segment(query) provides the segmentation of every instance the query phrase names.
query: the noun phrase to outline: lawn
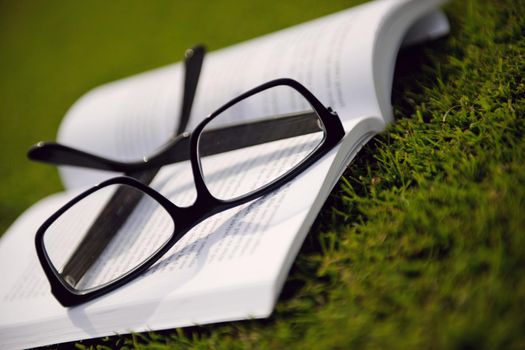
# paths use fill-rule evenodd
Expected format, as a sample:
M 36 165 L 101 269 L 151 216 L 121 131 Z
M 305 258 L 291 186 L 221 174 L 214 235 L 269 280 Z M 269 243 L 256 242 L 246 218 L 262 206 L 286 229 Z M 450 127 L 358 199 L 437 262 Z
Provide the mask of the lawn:
M 80 347 L 130 347 L 190 349 L 284 348 L 288 349 L 413 348 L 525 348 L 525 145 L 525 4 L 520 1 L 456 0 L 445 7 L 453 28 L 450 36 L 401 53 L 394 85 L 395 124 L 368 144 L 339 181 L 309 234 L 287 280 L 274 313 L 269 319 L 237 322 L 104 339 L 76 344 Z M 108 3 L 101 0 L 82 3 L 50 1 L 0 1 L 0 146 L 0 233 L 6 230 L 15 218 L 35 201 L 62 188 L 55 168 L 29 163 L 24 156 L 29 145 L 40 140 L 52 140 L 67 108 L 84 92 L 102 83 L 179 60 L 184 49 L 202 41 L 212 50 L 345 8 L 359 1 L 248 2 L 161 2 L 117 1 Z

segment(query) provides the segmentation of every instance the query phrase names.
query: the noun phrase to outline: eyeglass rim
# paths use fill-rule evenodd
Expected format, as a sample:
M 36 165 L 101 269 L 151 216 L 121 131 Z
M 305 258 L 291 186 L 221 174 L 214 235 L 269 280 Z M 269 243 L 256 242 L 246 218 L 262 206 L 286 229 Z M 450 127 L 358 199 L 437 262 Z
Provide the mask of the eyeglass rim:
M 196 184 L 206 190 L 202 195 L 210 196 L 222 203 L 235 203 L 241 199 L 248 198 L 247 202 L 260 196 L 262 192 L 269 188 L 268 193 L 282 185 L 280 178 L 287 176 L 296 168 L 302 169 L 299 173 L 305 169 L 300 165 L 316 153 L 317 149 L 322 147 L 327 140 L 329 144 L 337 143 L 344 134 L 344 130 L 338 117 L 336 118 L 339 122 L 336 127 L 332 126 L 335 112 L 334 112 L 324 106 L 308 89 L 298 82 L 289 78 L 280 78 L 262 84 L 236 97 L 216 110 L 201 122 L 192 133 L 190 139 L 190 151 L 194 176 Z M 231 199 L 222 199 L 212 194 L 204 178 L 204 174 L 201 159 L 199 155 L 199 142 L 205 128 L 210 123 L 225 111 L 242 101 L 262 92 L 279 86 L 287 86 L 293 89 L 306 99 L 320 119 L 324 130 L 323 139 L 309 155 L 299 163 L 279 177 L 261 187 L 246 194 L 241 195 Z M 327 126 L 331 128 L 330 133 L 327 129 Z M 276 186 L 272 185 L 277 182 Z
M 298 82 L 289 78 L 280 78 L 260 85 L 240 95 L 226 103 L 202 121 L 191 134 L 190 141 L 190 160 L 197 193 L 197 197 L 191 206 L 180 208 L 157 191 L 133 178 L 126 176 L 120 176 L 105 181 L 85 191 L 72 199 L 51 216 L 41 225 L 36 234 L 35 241 L 38 258 L 51 285 L 51 290 L 56 299 L 64 306 L 74 306 L 91 300 L 108 293 L 124 285 L 141 275 L 156 262 L 192 228 L 205 219 L 215 214 L 243 204 L 272 192 L 290 181 L 331 150 L 344 137 L 344 129 L 337 113 L 323 105 L 308 89 Z M 222 112 L 237 103 L 259 92 L 276 86 L 288 86 L 299 92 L 311 105 L 319 117 L 325 129 L 325 136 L 320 145 L 301 162 L 280 177 L 259 189 L 241 197 L 231 200 L 221 200 L 212 195 L 205 183 L 198 154 L 198 142 L 200 134 L 207 124 Z M 82 291 L 74 289 L 67 284 L 54 267 L 45 249 L 44 242 L 44 234 L 54 221 L 74 205 L 91 194 L 103 188 L 115 184 L 120 184 L 134 187 L 150 196 L 163 206 L 170 215 L 174 223 L 174 229 L 171 238 L 152 255 L 134 268 L 115 280 L 90 290 Z
M 125 185 L 136 189 L 146 194 L 160 204 L 167 213 L 170 213 L 171 206 L 171 202 L 161 194 L 150 187 L 131 177 L 127 176 L 119 176 L 104 181 L 90 188 L 79 194 L 65 204 L 49 217 L 39 228 L 35 236 L 35 241 L 37 256 L 51 285 L 51 292 L 63 306 L 73 306 L 90 300 L 107 293 L 127 283 L 138 276 L 146 270 L 142 268 L 140 272 L 134 271 L 141 267 L 142 263 L 137 266 L 118 278 L 91 290 L 82 291 L 72 288 L 61 276 L 54 266 L 44 244 L 44 237 L 46 232 L 53 223 L 62 215 L 78 203 L 90 195 L 109 186 L 116 185 Z M 176 223 L 172 215 L 170 215 L 174 225 L 173 233 L 170 235 L 173 237 L 176 230 Z M 149 258 L 145 259 L 143 263 L 149 260 L 158 253 L 160 249 L 164 248 L 166 243 Z

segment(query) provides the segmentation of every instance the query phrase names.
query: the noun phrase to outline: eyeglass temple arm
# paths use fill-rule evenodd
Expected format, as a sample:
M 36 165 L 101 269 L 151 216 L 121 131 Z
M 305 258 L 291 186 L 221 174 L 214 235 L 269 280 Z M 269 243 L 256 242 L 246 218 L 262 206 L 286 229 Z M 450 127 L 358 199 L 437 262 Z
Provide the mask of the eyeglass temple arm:
M 249 123 L 240 123 L 210 130 L 203 132 L 208 137 L 203 137 L 199 150 L 200 154 L 206 156 L 251 146 L 319 131 L 318 118 L 314 112 L 306 112 L 260 120 Z M 28 152 L 29 159 L 46 163 L 76 166 L 95 169 L 128 173 L 142 171 L 154 167 L 159 167 L 189 159 L 189 133 L 183 133 L 173 138 L 158 150 L 154 155 L 137 162 L 121 162 L 102 157 L 57 143 L 49 142 L 41 142 L 33 146 Z M 238 136 L 248 133 L 252 136 L 257 135 L 256 137 L 244 138 Z M 220 144 L 207 142 L 208 140 L 220 140 Z M 250 130 L 257 130 L 251 133 Z
M 141 169 L 140 161 L 131 163 L 115 161 L 57 143 L 49 142 L 40 142 L 30 148 L 28 152 L 28 159 L 52 164 L 69 165 L 95 169 L 122 172 L 128 172 Z M 197 45 L 190 49 L 186 50 L 184 62 L 184 81 L 182 102 L 178 126 L 175 135 L 182 134 L 188 123 L 197 86 L 206 50 L 203 45 Z
M 184 68 L 185 74 L 183 92 L 182 104 L 181 108 L 178 128 L 176 131 L 175 135 L 179 135 L 184 132 L 188 123 L 194 99 L 205 54 L 205 47 L 202 45 L 198 45 L 190 49 L 185 52 Z

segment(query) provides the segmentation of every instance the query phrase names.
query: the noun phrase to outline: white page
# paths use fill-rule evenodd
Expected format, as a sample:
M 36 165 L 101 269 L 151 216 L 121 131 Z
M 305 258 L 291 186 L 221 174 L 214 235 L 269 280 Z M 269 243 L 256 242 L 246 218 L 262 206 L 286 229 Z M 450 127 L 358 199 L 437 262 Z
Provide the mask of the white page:
M 344 120 L 364 115 L 382 117 L 374 86 L 372 59 L 376 31 L 384 16 L 403 4 L 414 2 L 405 0 L 384 0 L 369 3 L 362 6 L 344 11 L 208 54 L 205 59 L 190 123 L 189 130 L 210 113 L 233 97 L 260 84 L 275 78 L 288 77 L 299 81 L 314 93 L 325 105 L 333 107 Z M 137 160 L 150 153 L 169 139 L 175 129 L 181 96 L 182 69 L 179 63 L 113 83 L 93 90 L 76 103 L 65 118 L 59 133 L 59 141 L 115 159 Z M 107 173 L 87 171 L 64 167 L 61 172 L 64 183 L 68 188 L 92 184 L 113 175 Z
M 280 288 L 275 277 L 280 275 L 285 261 L 290 259 L 291 251 L 297 250 L 297 229 L 305 220 L 311 206 L 318 195 L 322 182 L 314 180 L 327 173 L 335 157 L 335 151 L 283 189 L 264 198 L 209 218 L 187 234 L 148 274 L 104 297 L 74 308 L 63 308 L 49 292 L 49 285 L 37 261 L 33 243 L 34 233 L 41 222 L 75 193 L 67 193 L 49 198 L 25 213 L 9 231 L 0 246 L 0 266 L 6 266 L 15 258 L 21 262 L 4 273 L 5 285 L 0 294 L 0 345 L 7 346 L 17 331 L 32 345 L 41 344 L 43 338 L 55 342 L 98 336 L 133 330 L 138 331 L 171 327 L 252 317 L 266 317 L 271 311 Z M 382 124 L 371 126 L 367 118 L 361 118 L 361 124 L 356 126 L 357 119 L 346 125 L 352 137 L 378 131 Z M 160 183 L 165 176 L 170 177 L 175 169 L 166 169 L 167 173 L 159 175 Z M 347 146 L 356 144 L 356 139 L 347 141 Z M 21 330 L 21 323 L 27 326 Z

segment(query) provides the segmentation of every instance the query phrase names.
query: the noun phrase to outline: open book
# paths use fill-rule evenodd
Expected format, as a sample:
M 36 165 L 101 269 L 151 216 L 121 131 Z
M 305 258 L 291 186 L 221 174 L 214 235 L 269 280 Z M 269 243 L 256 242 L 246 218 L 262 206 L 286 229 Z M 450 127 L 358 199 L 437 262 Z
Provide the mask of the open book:
M 379 0 L 208 54 L 205 60 L 188 128 L 190 130 L 212 111 L 239 94 L 269 80 L 286 77 L 300 81 L 324 103 L 337 111 L 347 134 L 338 146 L 290 183 L 266 196 L 209 218 L 191 230 L 156 264 L 143 276 L 105 296 L 75 307 L 65 308 L 50 294 L 50 286 L 38 262 L 34 246 L 34 236 L 39 226 L 62 205 L 84 189 L 118 174 L 63 166 L 60 171 L 66 191 L 42 200 L 29 209 L 13 224 L 0 241 L 0 268 L 2 279 L 0 290 L 0 349 L 29 347 L 135 331 L 154 330 L 224 321 L 266 317 L 271 314 L 289 270 L 312 223 L 331 190 L 348 164 L 365 143 L 393 120 L 390 99 L 395 60 L 400 46 L 440 36 L 449 31 L 445 15 L 437 9 L 443 0 Z M 151 153 L 169 139 L 176 126 L 182 91 L 182 65 L 175 64 L 100 87 L 86 94 L 68 112 L 60 127 L 58 141 L 111 159 L 134 160 Z M 191 204 L 196 195 L 187 161 L 163 167 L 152 182 L 152 187 L 180 206 Z M 234 177 L 223 176 L 225 185 L 235 187 Z M 235 157 L 234 152 L 223 156 Z

